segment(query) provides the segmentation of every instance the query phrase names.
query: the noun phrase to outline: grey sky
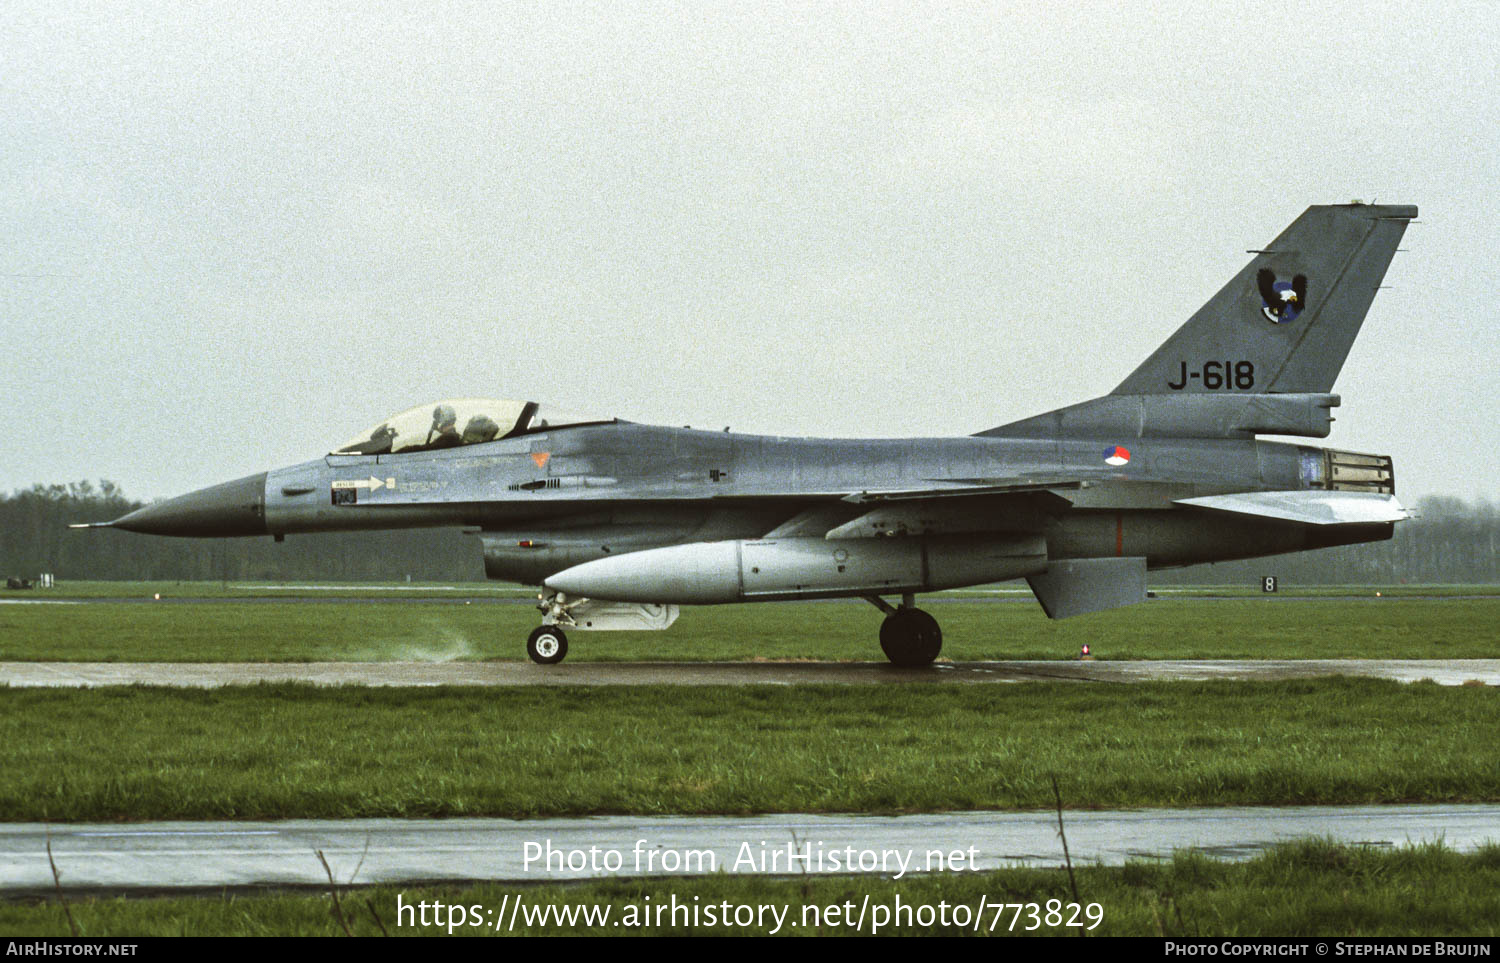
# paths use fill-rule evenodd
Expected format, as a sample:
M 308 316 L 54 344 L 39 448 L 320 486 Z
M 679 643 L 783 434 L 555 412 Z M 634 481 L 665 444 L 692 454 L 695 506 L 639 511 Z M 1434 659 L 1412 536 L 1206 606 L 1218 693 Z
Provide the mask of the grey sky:
M 1107 392 L 1306 205 L 1360 199 L 1421 205 L 1337 387 L 1345 401 L 1329 445 L 1394 454 L 1402 495 L 1496 496 L 1500 345 L 1493 276 L 1500 257 L 1499 5 L 1245 4 L 755 6 L 720 4 L 82 4 L 9 0 L 0 13 L 0 397 L 8 419 L 0 488 L 106 476 L 137 497 L 162 496 L 317 455 L 399 409 L 453 395 L 528 399 L 635 420 L 786 434 L 868 435 L 965 434 Z

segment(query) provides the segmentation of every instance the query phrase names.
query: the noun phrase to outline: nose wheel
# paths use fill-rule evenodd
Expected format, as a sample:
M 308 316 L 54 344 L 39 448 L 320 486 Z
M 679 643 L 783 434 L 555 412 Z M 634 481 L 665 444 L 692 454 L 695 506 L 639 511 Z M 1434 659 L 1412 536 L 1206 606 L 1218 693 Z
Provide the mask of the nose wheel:
M 533 631 L 527 639 L 527 651 L 530 658 L 538 664 L 549 665 L 560 663 L 566 657 L 568 645 L 566 636 L 562 630 L 552 625 L 543 625 Z

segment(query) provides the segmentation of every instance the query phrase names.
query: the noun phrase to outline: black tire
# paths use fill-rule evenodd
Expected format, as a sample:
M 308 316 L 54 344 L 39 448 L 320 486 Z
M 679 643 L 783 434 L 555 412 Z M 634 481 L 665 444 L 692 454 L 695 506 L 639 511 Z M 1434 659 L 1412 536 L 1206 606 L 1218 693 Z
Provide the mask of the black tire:
M 553 625 L 545 625 L 537 628 L 529 636 L 527 642 L 527 651 L 530 658 L 538 664 L 549 665 L 560 663 L 566 657 L 568 645 L 566 636 L 562 630 Z
M 941 651 L 942 635 L 940 627 L 935 619 L 924 611 L 913 608 L 902 608 L 884 620 L 880 629 L 880 643 L 882 649 L 891 663 L 901 667 L 918 667 L 927 665 L 934 661 Z

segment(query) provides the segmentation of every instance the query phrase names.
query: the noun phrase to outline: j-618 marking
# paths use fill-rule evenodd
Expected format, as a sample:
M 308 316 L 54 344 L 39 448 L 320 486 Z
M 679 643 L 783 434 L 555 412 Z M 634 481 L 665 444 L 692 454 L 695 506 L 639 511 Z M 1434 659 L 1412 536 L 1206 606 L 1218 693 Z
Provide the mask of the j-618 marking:
M 1255 385 L 1255 368 L 1252 361 L 1207 361 L 1190 372 L 1188 362 L 1182 361 L 1176 382 L 1168 382 L 1167 387 L 1174 391 L 1185 389 L 1191 382 L 1199 382 L 1205 390 L 1252 390 Z

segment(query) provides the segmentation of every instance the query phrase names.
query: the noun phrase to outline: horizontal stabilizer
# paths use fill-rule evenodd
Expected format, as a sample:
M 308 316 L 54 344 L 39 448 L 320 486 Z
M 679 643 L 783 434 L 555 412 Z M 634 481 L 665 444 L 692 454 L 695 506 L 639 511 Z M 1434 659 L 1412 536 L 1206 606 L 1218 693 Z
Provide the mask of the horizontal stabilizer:
M 1147 561 L 1139 556 L 1052 561 L 1044 573 L 1027 577 L 1028 582 L 1047 616 L 1055 620 L 1132 604 L 1145 600 Z
M 1253 492 L 1179 499 L 1174 504 L 1281 521 L 1314 525 L 1341 525 L 1394 523 L 1411 517 L 1393 495 L 1357 491 L 1291 490 L 1287 491 Z

